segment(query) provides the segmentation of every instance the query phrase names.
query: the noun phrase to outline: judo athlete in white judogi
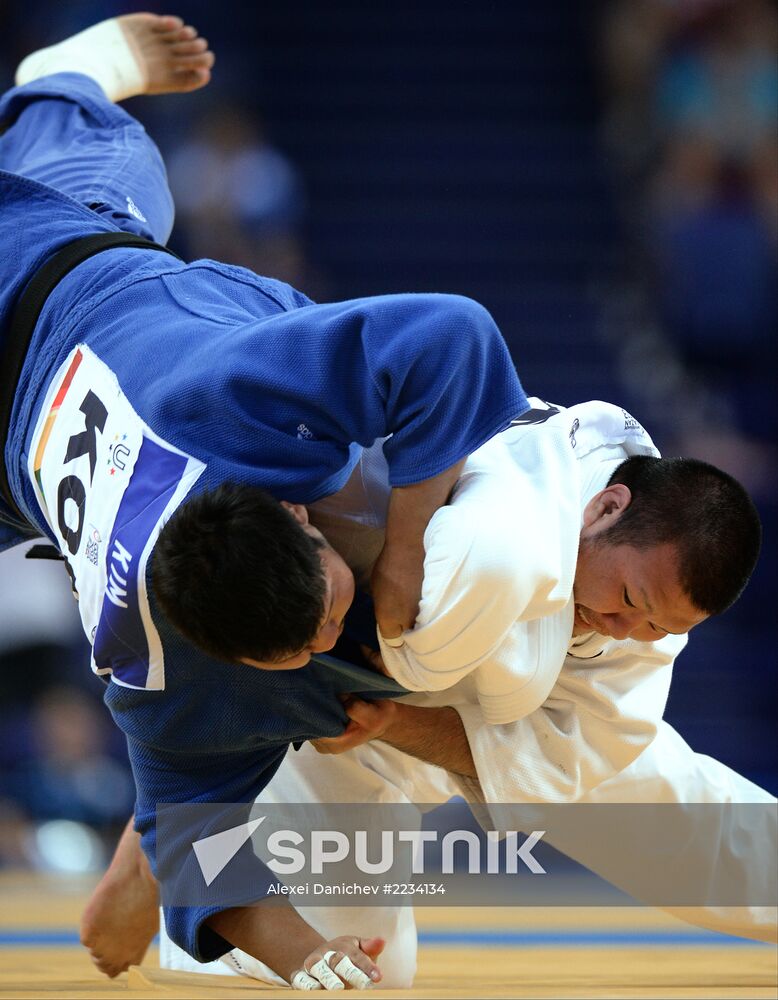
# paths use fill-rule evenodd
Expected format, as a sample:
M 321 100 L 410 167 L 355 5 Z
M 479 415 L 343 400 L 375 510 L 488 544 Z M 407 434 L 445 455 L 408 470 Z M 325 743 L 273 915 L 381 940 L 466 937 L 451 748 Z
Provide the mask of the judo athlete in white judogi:
M 663 719 L 673 664 L 686 643 L 688 626 L 648 642 L 617 633 L 643 629 L 589 610 L 573 587 L 592 508 L 621 462 L 631 455 L 658 455 L 644 429 L 622 409 L 603 403 L 581 404 L 565 410 L 533 400 L 529 414 L 469 458 L 450 504 L 435 514 L 425 534 L 425 579 L 417 624 L 399 639 L 380 640 L 385 668 L 406 686 L 428 691 L 406 698 L 400 709 L 423 717 L 427 743 L 403 737 L 399 724 L 373 721 L 392 707 L 360 705 L 354 726 L 371 739 L 341 753 L 350 736 L 316 742 L 322 756 L 309 744 L 287 758 L 257 803 L 436 803 L 460 794 L 473 803 L 776 803 L 768 793 L 717 761 L 694 752 Z M 379 450 L 369 451 L 342 494 L 310 506 L 310 516 L 353 567 L 358 583 L 368 578 L 371 557 L 380 549 L 386 486 Z M 305 919 L 326 936 L 355 931 L 380 935 L 388 942 L 381 959 L 384 986 L 408 987 L 414 979 L 417 936 L 411 907 L 299 907 Z M 721 866 L 743 882 L 745 899 L 758 899 L 765 844 L 776 843 L 777 810 L 761 810 L 759 827 L 725 835 L 708 848 L 711 873 Z M 762 906 L 710 906 L 674 912 L 701 926 L 749 937 L 775 940 L 776 909 Z M 196 964 L 162 934 L 162 962 L 165 967 L 236 972 L 279 983 L 272 972 L 237 950 L 207 966 Z M 582 851 L 577 859 L 609 878 L 608 859 Z M 451 717 L 462 720 L 459 733 Z

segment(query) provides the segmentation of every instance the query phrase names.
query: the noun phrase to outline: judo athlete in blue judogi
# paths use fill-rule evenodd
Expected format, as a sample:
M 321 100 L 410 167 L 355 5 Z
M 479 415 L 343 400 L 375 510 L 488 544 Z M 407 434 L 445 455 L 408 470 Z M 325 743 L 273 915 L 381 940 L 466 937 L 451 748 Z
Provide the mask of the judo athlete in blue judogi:
M 345 691 L 397 693 L 395 683 L 358 668 L 340 673 L 319 663 L 280 674 L 211 659 L 186 642 L 159 612 L 147 580 L 160 527 L 190 497 L 227 481 L 262 486 L 279 499 L 308 504 L 343 487 L 363 447 L 383 436 L 393 488 L 430 480 L 449 469 L 529 407 L 502 339 L 487 311 L 468 299 L 443 295 L 396 295 L 319 305 L 286 284 L 211 260 L 184 263 L 157 248 L 118 246 L 95 253 L 60 277 L 46 297 L 27 344 L 10 319 L 33 275 L 61 249 L 91 234 L 129 233 L 164 245 L 173 225 L 173 207 L 160 154 L 141 126 L 112 102 L 135 93 L 193 89 L 207 81 L 210 64 L 180 19 L 136 15 L 97 26 L 84 33 L 21 64 L 17 86 L 0 99 L 0 344 L 7 425 L 4 447 L 5 499 L 0 499 L 0 550 L 37 535 L 47 536 L 65 558 L 93 653 L 93 669 L 108 680 L 105 701 L 126 737 L 137 787 L 136 825 L 153 866 L 157 802 L 252 802 L 276 771 L 291 742 L 341 734 L 347 719 L 337 695 Z M 171 938 L 200 960 L 212 960 L 229 946 L 204 925 L 215 909 L 171 907 L 165 916 Z M 279 935 L 290 937 L 278 917 Z

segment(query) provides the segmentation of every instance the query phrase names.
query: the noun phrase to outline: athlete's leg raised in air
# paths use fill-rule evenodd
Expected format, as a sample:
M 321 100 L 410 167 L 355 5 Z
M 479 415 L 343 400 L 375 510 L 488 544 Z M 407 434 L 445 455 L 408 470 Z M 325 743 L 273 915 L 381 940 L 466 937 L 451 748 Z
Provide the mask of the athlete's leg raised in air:
M 0 98 L 0 168 L 45 183 L 105 216 L 120 228 L 165 243 L 173 225 L 173 205 L 161 156 L 142 126 L 113 102 L 134 95 L 193 91 L 208 83 L 214 58 L 205 41 L 178 17 L 136 14 L 104 21 L 56 45 L 28 55 L 16 72 L 17 87 Z

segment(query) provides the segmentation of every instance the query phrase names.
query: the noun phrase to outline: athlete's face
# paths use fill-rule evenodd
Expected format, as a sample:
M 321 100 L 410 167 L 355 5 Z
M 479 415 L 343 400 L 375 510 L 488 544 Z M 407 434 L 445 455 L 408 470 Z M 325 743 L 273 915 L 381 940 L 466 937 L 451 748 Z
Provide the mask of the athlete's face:
M 324 604 L 325 612 L 318 631 L 311 642 L 298 652 L 283 659 L 273 662 L 243 658 L 241 662 L 259 669 L 272 670 L 291 670 L 306 666 L 313 653 L 323 652 L 332 649 L 343 629 L 344 618 L 354 598 L 354 578 L 352 572 L 339 554 L 329 545 L 324 537 L 307 519 L 307 512 L 303 506 L 283 504 L 298 521 L 306 533 L 322 543 L 319 553 L 324 573 L 326 588 Z
M 594 632 L 617 639 L 631 638 L 640 641 L 654 641 L 669 633 L 683 634 L 708 617 L 693 605 L 679 583 L 676 548 L 668 543 L 641 550 L 625 544 L 609 544 L 604 534 L 624 512 L 631 499 L 630 491 L 622 485 L 614 485 L 597 494 L 586 507 L 581 535 L 574 587 L 575 610 L 573 636 Z

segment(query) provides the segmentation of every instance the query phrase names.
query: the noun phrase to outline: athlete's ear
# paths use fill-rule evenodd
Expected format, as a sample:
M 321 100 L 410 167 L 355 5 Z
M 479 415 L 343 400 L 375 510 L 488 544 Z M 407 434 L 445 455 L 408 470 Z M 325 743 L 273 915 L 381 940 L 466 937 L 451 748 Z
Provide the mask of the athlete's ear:
M 613 484 L 595 495 L 585 507 L 583 515 L 583 527 L 587 529 L 604 530 L 617 520 L 630 504 L 632 495 L 628 487 L 622 484 Z
M 300 525 L 307 525 L 309 522 L 308 514 L 306 506 L 301 504 L 293 504 L 286 501 L 280 501 L 281 505 L 285 508 Z

